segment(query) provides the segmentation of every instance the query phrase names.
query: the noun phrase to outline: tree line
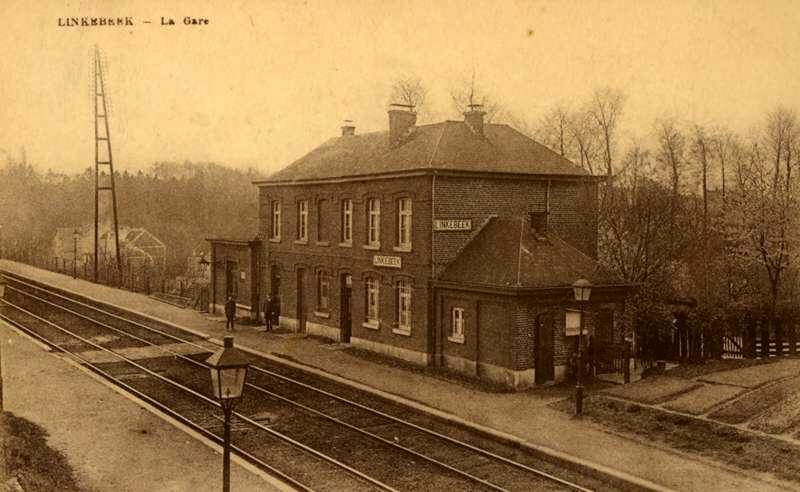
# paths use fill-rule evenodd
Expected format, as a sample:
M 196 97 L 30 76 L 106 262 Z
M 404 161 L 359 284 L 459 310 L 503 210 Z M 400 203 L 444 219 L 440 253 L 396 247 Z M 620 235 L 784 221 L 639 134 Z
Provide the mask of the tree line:
M 187 257 L 209 237 L 253 238 L 257 229 L 257 191 L 252 182 L 258 175 L 254 169 L 238 170 L 213 163 L 173 162 L 157 162 L 145 169 L 133 173 L 124 171 L 115 175 L 120 227 L 144 227 L 167 245 L 167 274 L 180 275 L 185 271 Z M 9 157 L 0 171 L 0 246 L 7 256 L 46 258 L 50 254 L 56 229 L 60 227 L 77 227 L 94 223 L 94 171 L 90 167 L 81 173 L 72 175 L 52 170 L 42 172 L 28 162 L 23 154 L 19 157 Z

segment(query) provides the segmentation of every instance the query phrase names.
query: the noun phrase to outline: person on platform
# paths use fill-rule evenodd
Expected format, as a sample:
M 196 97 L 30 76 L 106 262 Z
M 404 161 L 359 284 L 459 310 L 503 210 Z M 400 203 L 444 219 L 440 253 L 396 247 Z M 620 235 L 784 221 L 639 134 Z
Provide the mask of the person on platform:
M 226 325 L 226 330 L 234 331 L 234 323 L 236 312 L 236 303 L 230 295 L 225 305 Z
M 273 327 L 279 327 L 280 307 L 280 298 L 278 294 L 276 294 L 272 297 L 271 304 L 271 324 L 270 328 Z
M 272 296 L 268 294 L 263 303 L 263 308 L 265 327 L 265 331 L 269 332 L 272 328 L 273 312 L 273 300 Z

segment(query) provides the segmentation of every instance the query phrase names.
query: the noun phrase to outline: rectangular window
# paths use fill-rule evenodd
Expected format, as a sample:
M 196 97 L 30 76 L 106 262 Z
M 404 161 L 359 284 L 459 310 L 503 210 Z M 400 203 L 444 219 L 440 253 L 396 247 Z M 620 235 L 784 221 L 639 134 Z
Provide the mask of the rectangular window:
M 317 242 L 324 242 L 326 237 L 325 233 L 324 212 L 326 205 L 326 200 L 320 199 L 317 203 Z
M 411 249 L 412 208 L 411 199 L 409 198 L 402 198 L 397 201 L 398 207 L 398 216 L 397 220 L 398 230 L 398 242 L 397 247 L 405 249 Z
M 279 201 L 272 201 L 272 221 L 271 238 L 273 239 L 280 240 L 281 236 L 281 205 Z
M 352 220 L 353 204 L 351 199 L 343 199 L 341 203 L 341 243 L 352 243 Z
M 410 332 L 411 328 L 411 301 L 412 289 L 409 281 L 401 280 L 396 283 L 397 307 L 397 329 L 404 332 Z
M 367 233 L 368 241 L 368 245 L 377 247 L 380 246 L 380 199 L 373 198 L 368 200 L 367 207 L 367 219 L 368 229 Z
M 301 241 L 307 241 L 308 225 L 308 200 L 302 200 L 298 202 L 297 215 L 297 239 Z
M 317 310 L 325 312 L 329 310 L 330 304 L 330 276 L 326 273 L 321 271 L 317 273 Z
M 377 279 L 369 276 L 366 280 L 366 322 L 371 325 L 378 325 L 379 321 L 379 284 Z
M 451 329 L 450 338 L 457 341 L 464 341 L 464 308 L 453 307 L 451 311 Z

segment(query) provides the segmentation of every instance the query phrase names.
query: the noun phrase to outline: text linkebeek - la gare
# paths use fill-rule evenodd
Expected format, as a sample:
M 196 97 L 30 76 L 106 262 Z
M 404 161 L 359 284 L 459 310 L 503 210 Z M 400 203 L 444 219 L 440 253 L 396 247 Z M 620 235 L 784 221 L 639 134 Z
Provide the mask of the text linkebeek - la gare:
M 81 27 L 104 26 L 135 26 L 134 17 L 127 16 L 125 17 L 58 17 L 58 27 Z M 210 24 L 209 18 L 202 18 L 186 16 L 182 20 L 182 24 L 187 25 L 206 25 Z M 169 26 L 179 24 L 172 17 L 161 17 L 159 24 L 163 26 Z M 147 24 L 153 24 L 150 20 L 145 20 L 140 23 Z

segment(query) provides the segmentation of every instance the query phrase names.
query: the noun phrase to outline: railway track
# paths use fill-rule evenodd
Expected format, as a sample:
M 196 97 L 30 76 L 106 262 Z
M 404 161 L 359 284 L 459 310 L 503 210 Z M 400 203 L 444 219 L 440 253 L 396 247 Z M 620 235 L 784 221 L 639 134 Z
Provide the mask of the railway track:
M 237 408 L 233 437 L 237 453 L 297 488 L 308 490 L 407 490 L 430 489 L 453 490 L 612 490 L 612 485 L 563 469 L 526 452 L 389 401 L 261 357 L 252 356 L 245 397 Z M 43 285 L 6 273 L 8 281 L 3 318 L 142 398 L 219 443 L 221 434 L 221 408 L 209 395 L 208 371 L 203 361 L 217 346 L 173 327 L 64 292 L 54 292 Z

